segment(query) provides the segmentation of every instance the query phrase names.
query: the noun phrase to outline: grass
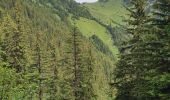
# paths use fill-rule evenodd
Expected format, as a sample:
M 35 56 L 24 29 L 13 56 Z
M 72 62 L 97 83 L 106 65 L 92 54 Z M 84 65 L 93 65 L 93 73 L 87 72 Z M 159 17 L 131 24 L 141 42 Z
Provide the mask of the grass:
M 94 17 L 100 19 L 100 21 L 101 21 L 106 24 L 110 24 L 111 20 L 112 20 L 117 23 L 123 24 L 122 19 L 126 16 L 127 12 L 127 10 L 123 7 L 123 3 L 122 0 L 109 0 L 108 2 L 104 3 L 103 4 L 98 2 L 94 3 L 87 3 L 82 5 L 85 6 L 86 6 Z M 113 45 L 113 41 L 110 34 L 107 31 L 107 29 L 95 21 L 84 18 L 80 18 L 80 19 L 76 21 L 76 25 L 82 34 L 88 38 L 92 36 L 94 34 L 100 38 L 103 42 L 104 44 L 108 46 L 110 50 L 117 59 L 117 56 L 115 55 L 119 54 L 117 47 Z M 115 23 L 114 25 L 116 25 Z
M 96 95 L 99 97 L 95 98 L 94 99 L 101 100 L 112 100 L 112 98 L 108 96 L 108 92 L 113 92 L 113 97 L 115 94 L 115 92 L 110 90 L 110 85 L 108 85 L 109 79 L 108 81 L 108 76 L 106 74 L 106 70 L 108 75 L 109 74 L 113 72 L 111 71 L 114 69 L 116 61 L 113 61 L 110 57 L 105 55 L 98 51 L 94 54 L 95 59 L 97 59 L 99 60 L 94 62 L 95 66 L 94 70 L 95 82 L 93 82 L 93 87 L 95 94 Z M 88 38 L 95 34 L 97 36 L 103 41 L 103 43 L 109 47 L 110 51 L 112 51 L 113 55 L 114 55 L 116 59 L 118 54 L 119 53 L 117 47 L 113 45 L 113 42 L 109 33 L 107 33 L 107 29 L 95 21 L 94 20 L 90 20 L 85 18 L 81 18 L 78 20 L 76 20 L 76 25 L 77 27 L 84 36 Z M 73 25 L 73 22 L 70 17 L 69 19 L 72 23 Z M 110 65 L 107 66 L 105 65 L 106 63 Z
M 127 13 L 127 10 L 123 7 L 123 3 L 122 0 L 109 0 L 108 2 L 101 4 L 103 3 L 98 2 L 94 3 L 88 3 L 83 5 L 86 6 L 89 10 L 93 16 L 99 19 L 105 23 L 105 24 L 109 24 L 111 21 L 112 20 L 116 22 L 117 23 L 122 23 L 123 16 L 124 17 L 125 17 Z
M 116 46 L 113 45 L 113 43 L 112 39 L 110 35 L 105 28 L 95 21 L 84 18 L 79 18 L 81 19 L 76 21 L 76 25 L 78 28 L 82 33 L 82 34 L 88 38 L 95 34 L 97 36 L 102 40 L 104 44 L 108 46 L 110 50 L 113 54 L 115 57 L 118 53 L 118 50 Z

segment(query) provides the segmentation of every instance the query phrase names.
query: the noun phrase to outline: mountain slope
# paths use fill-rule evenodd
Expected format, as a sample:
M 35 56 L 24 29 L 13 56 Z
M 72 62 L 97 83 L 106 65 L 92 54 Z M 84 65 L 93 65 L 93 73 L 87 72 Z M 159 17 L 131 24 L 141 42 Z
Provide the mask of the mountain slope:
M 118 47 L 114 44 L 121 44 L 121 40 L 126 41 L 127 38 L 128 40 L 128 36 L 125 35 L 124 32 L 119 32 L 122 31 L 122 28 L 117 28 L 119 27 L 113 28 L 118 25 L 116 24 L 118 23 L 123 24 L 122 19 L 123 21 L 123 17 L 125 17 L 127 12 L 125 8 L 123 6 L 124 2 L 121 0 L 107 0 L 109 1 L 102 3 L 103 2 L 87 3 L 81 5 L 82 7 L 86 7 L 90 12 L 93 18 L 87 19 L 89 18 L 83 18 L 77 19 L 76 24 L 80 31 L 88 38 L 95 34 L 96 36 L 100 38 L 103 42 L 109 49 L 109 51 L 111 51 L 114 57 L 117 59 L 117 55 L 119 54 Z
M 100 39 L 103 41 L 103 42 L 109 49 L 112 53 L 112 55 L 116 58 L 118 54 L 118 50 L 117 47 L 114 46 L 113 41 L 110 34 L 107 29 L 95 21 L 94 20 L 90 20 L 85 18 L 80 18 L 80 19 L 76 21 L 76 24 L 78 28 L 83 34 L 85 36 L 88 38 L 93 37 L 91 36 L 95 35 Z
M 66 64 L 67 57 L 73 58 L 68 53 L 71 48 L 72 44 L 68 42 L 72 36 L 73 32 L 73 26 L 70 22 L 70 15 L 76 19 L 77 26 L 81 34 L 83 34 L 80 39 L 82 42 L 81 46 L 84 52 L 82 55 L 86 56 L 85 54 L 89 49 L 92 51 L 93 63 L 94 67 L 93 68 L 92 82 L 92 87 L 94 91 L 95 95 L 94 99 L 101 100 L 107 100 L 112 99 L 112 89 L 110 89 L 109 83 L 111 79 L 111 73 L 115 66 L 114 66 L 116 61 L 114 58 L 118 52 L 117 47 L 114 46 L 108 30 L 103 26 L 97 22 L 91 19 L 91 16 L 85 8 L 76 3 L 71 0 L 15 0 L 20 2 L 18 7 L 19 11 L 19 18 L 21 19 L 22 29 L 24 41 L 21 43 L 25 50 L 24 53 L 26 60 L 24 64 L 27 71 L 29 69 L 28 73 L 23 73 L 27 75 L 22 77 L 24 82 L 24 84 L 22 84 L 8 88 L 9 91 L 7 95 L 11 98 L 15 100 L 24 100 L 30 100 L 29 94 L 35 100 L 38 96 L 37 94 L 39 89 L 37 84 L 39 80 L 43 77 L 43 94 L 44 94 L 43 99 L 47 99 L 49 95 L 48 87 L 50 87 L 49 82 L 54 70 L 51 66 L 51 55 L 51 47 L 55 48 L 56 54 L 56 60 L 58 71 L 57 85 L 58 89 L 57 96 L 59 100 L 74 98 L 73 94 L 73 90 L 71 86 L 68 86 L 69 81 L 66 79 L 70 78 L 70 72 L 68 67 L 71 67 Z M 15 4 L 14 0 L 3 0 L 0 3 L 0 20 L 1 24 L 0 33 L 5 34 L 6 29 L 10 30 L 12 26 L 16 27 L 17 25 L 15 8 Z M 33 76 L 38 74 L 36 70 L 35 73 L 31 72 L 37 68 L 31 68 L 35 65 L 37 58 L 35 50 L 37 45 L 40 45 L 40 54 L 42 59 L 43 74 L 38 76 Z M 99 39 L 95 41 L 100 41 L 99 44 L 89 39 L 95 34 Z M 9 22 L 4 19 L 11 19 L 12 25 L 8 27 L 5 25 Z M 103 51 L 107 51 L 111 52 L 113 56 L 104 53 Z M 0 35 L 2 41 L 4 35 Z M 13 30 L 9 33 L 13 35 Z M 13 68 L 8 70 L 12 70 L 15 72 Z M 14 77 L 15 80 L 19 77 Z M 74 13 L 78 11 L 79 13 Z M 29 82 L 33 81 L 33 83 Z M 0 63 L 1 66 L 1 60 Z
M 125 17 L 125 16 L 127 13 L 126 9 L 123 6 L 124 2 L 121 0 L 107 0 L 109 1 L 102 3 L 104 2 L 98 2 L 94 3 L 84 4 L 84 6 L 86 6 L 89 10 L 92 15 L 96 18 L 100 20 L 106 24 L 110 24 L 112 21 L 112 20 L 116 22 L 117 23 L 122 23 L 122 18 Z

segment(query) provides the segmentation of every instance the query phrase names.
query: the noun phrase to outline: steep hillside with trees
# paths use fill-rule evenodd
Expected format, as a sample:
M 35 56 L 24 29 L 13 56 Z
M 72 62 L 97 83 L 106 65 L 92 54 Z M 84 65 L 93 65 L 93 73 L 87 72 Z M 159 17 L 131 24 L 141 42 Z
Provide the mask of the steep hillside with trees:
M 169 67 L 170 63 L 170 0 L 100 0 L 94 3 L 78 3 L 73 0 L 1 0 L 0 3 L 0 100 L 170 100 L 170 69 Z
M 99 48 L 103 47 L 107 50 L 102 44 L 95 44 L 90 40 L 83 35 L 76 27 L 73 23 L 75 23 L 75 20 L 81 17 L 91 19 L 91 15 L 86 8 L 82 7 L 74 1 L 64 0 L 2 0 L 0 3 L 0 48 L 0 70 L 1 74 L 0 83 L 0 99 L 3 100 L 61 100 L 93 100 L 95 99 L 100 100 L 111 99 L 113 95 L 112 94 L 112 90 L 109 84 L 111 77 L 111 71 L 113 70 L 115 61 L 114 62 L 114 57 L 104 53 Z M 72 22 L 70 22 L 70 17 L 71 15 Z

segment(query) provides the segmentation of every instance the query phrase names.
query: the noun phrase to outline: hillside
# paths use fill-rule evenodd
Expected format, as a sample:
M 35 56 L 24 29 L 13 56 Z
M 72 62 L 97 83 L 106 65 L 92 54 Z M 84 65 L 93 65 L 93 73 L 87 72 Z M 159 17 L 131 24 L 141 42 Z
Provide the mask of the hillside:
M 98 0 L 98 2 L 90 3 L 78 3 L 74 0 L 0 0 L 0 100 L 170 100 L 170 48 L 170 0 Z
M 85 18 L 80 18 L 80 19 L 76 21 L 76 24 L 79 29 L 82 33 L 82 34 L 88 38 L 93 37 L 91 36 L 95 35 L 100 39 L 101 39 L 105 46 L 106 45 L 108 47 L 109 51 L 111 51 L 113 56 L 116 58 L 118 54 L 118 50 L 117 47 L 115 47 L 113 43 L 114 43 L 111 37 L 111 35 L 106 28 L 101 25 L 95 21 L 94 20 L 90 20 Z
M 92 95 L 93 99 L 102 100 L 108 100 L 114 97 L 113 92 L 109 85 L 111 78 L 112 70 L 114 69 L 117 57 L 118 51 L 117 47 L 113 45 L 112 39 L 107 29 L 103 26 L 94 20 L 92 20 L 92 16 L 85 8 L 78 4 L 72 1 L 62 0 L 7 0 L 3 0 L 0 3 L 0 23 L 1 21 L 0 30 L 1 35 L 0 42 L 0 59 L 2 59 L 0 62 L 0 76 L 7 78 L 1 78 L 0 85 L 7 88 L 0 89 L 0 99 L 3 100 L 9 99 L 18 100 L 37 100 L 40 98 L 52 100 L 51 98 L 55 98 L 58 100 L 72 100 L 76 97 L 74 95 L 75 87 L 73 85 L 76 75 L 74 72 L 77 71 L 82 76 L 80 84 L 83 88 L 85 93 L 88 93 L 86 89 L 89 88 L 94 94 L 83 94 L 86 95 Z M 79 29 L 74 30 L 75 26 L 73 25 L 74 21 L 70 20 L 70 16 L 75 19 L 76 25 Z M 79 65 L 74 66 L 75 61 L 73 59 L 74 57 L 81 61 Z M 73 34 L 77 34 L 78 41 L 78 45 L 73 40 L 75 39 Z M 74 52 L 81 52 L 81 56 L 75 56 Z M 76 69 L 75 66 L 80 66 L 81 69 Z M 56 94 L 52 93 L 57 90 Z M 7 82 L 6 86 L 3 82 Z M 71 46 L 76 45 L 75 48 Z M 12 82 L 14 83 L 10 84 L 8 82 Z M 7 71 L 10 74 L 6 74 Z
M 89 9 L 90 13 L 96 18 L 100 20 L 106 24 L 109 24 L 113 22 L 111 21 L 113 21 L 120 24 L 121 22 L 122 24 L 122 19 L 126 16 L 127 12 L 125 8 L 122 6 L 126 3 L 123 2 L 123 0 L 109 0 L 106 2 L 100 2 L 85 4 L 83 5 L 85 6 Z
M 118 49 L 119 48 L 115 46 L 121 44 L 122 41 L 125 41 L 130 37 L 121 32 L 122 30 L 117 23 L 124 25 L 123 24 L 122 20 L 123 20 L 127 13 L 126 9 L 123 6 L 124 2 L 121 0 L 110 0 L 108 1 L 103 3 L 99 2 L 93 3 L 87 3 L 80 5 L 87 8 L 90 12 L 94 18 L 81 18 L 76 21 L 77 24 L 76 24 L 79 29 L 83 34 L 85 36 L 89 38 L 93 35 L 95 35 L 100 38 L 103 42 L 108 48 L 112 53 L 116 60 L 119 53 Z

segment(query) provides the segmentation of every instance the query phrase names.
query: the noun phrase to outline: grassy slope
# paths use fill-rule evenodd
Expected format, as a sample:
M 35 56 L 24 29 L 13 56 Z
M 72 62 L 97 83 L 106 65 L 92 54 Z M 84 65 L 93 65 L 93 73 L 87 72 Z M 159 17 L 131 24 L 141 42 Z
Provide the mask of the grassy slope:
M 110 18 L 114 21 L 118 23 L 122 23 L 122 17 L 120 16 L 124 16 L 126 12 L 127 11 L 123 8 L 122 3 L 120 0 L 113 0 L 103 5 L 102 7 L 100 3 L 85 4 L 86 7 L 88 7 L 92 15 L 97 18 L 101 18 L 99 19 L 106 24 L 110 21 Z M 97 76 L 96 82 L 93 83 L 95 93 L 100 97 L 96 98 L 99 100 L 111 100 L 113 99 L 109 99 L 106 92 L 110 92 L 108 91 L 109 89 L 108 81 L 106 78 L 105 74 L 104 74 L 107 69 L 109 72 L 113 70 L 115 63 L 114 61 L 110 60 L 107 56 L 100 53 L 97 53 L 96 57 L 100 55 L 103 55 L 99 58 L 101 59 L 97 62 L 96 63 L 97 65 L 94 71 L 94 72 Z M 80 19 L 76 21 L 76 25 L 78 28 L 82 33 L 82 34 L 88 38 L 94 34 L 100 38 L 109 48 L 112 52 L 115 57 L 117 58 L 117 54 L 119 54 L 118 49 L 117 47 L 113 45 L 113 42 L 110 35 L 107 31 L 107 29 L 95 21 L 84 18 L 80 18 Z M 104 65 L 99 64 L 100 62 L 104 63 L 104 58 L 107 62 L 108 61 L 114 66 L 110 68 L 106 68 L 102 66 Z M 115 92 L 113 90 L 113 97 Z
M 108 46 L 110 50 L 113 54 L 115 57 L 118 53 L 118 51 L 117 47 L 114 46 L 110 35 L 104 27 L 99 24 L 95 21 L 86 19 L 84 18 L 80 18 L 80 20 L 77 20 L 77 26 L 79 29 L 83 34 L 84 35 L 87 37 L 90 37 L 95 34 L 97 36 L 104 42 L 104 44 Z
M 122 0 L 109 0 L 108 2 L 104 3 L 103 4 L 98 2 L 94 3 L 85 4 L 84 6 L 86 6 L 89 10 L 93 16 L 108 24 L 109 22 L 110 24 L 110 20 L 112 20 L 118 23 L 122 23 L 122 17 L 124 17 L 125 16 L 127 12 L 126 10 L 123 6 L 123 4 Z
M 110 19 L 118 23 L 122 23 L 122 16 L 125 16 L 127 12 L 123 6 L 123 2 L 120 0 L 110 0 L 106 3 L 104 3 L 102 4 L 98 2 L 94 3 L 88 3 L 83 5 L 86 6 L 94 17 L 99 19 L 106 24 L 110 23 Z M 115 57 L 117 57 L 118 51 L 117 47 L 114 46 L 110 35 L 105 28 L 95 21 L 83 18 L 79 18 L 81 19 L 77 20 L 77 26 L 82 33 L 87 37 L 89 37 L 93 35 L 94 34 L 98 36 L 109 48 L 112 52 Z

